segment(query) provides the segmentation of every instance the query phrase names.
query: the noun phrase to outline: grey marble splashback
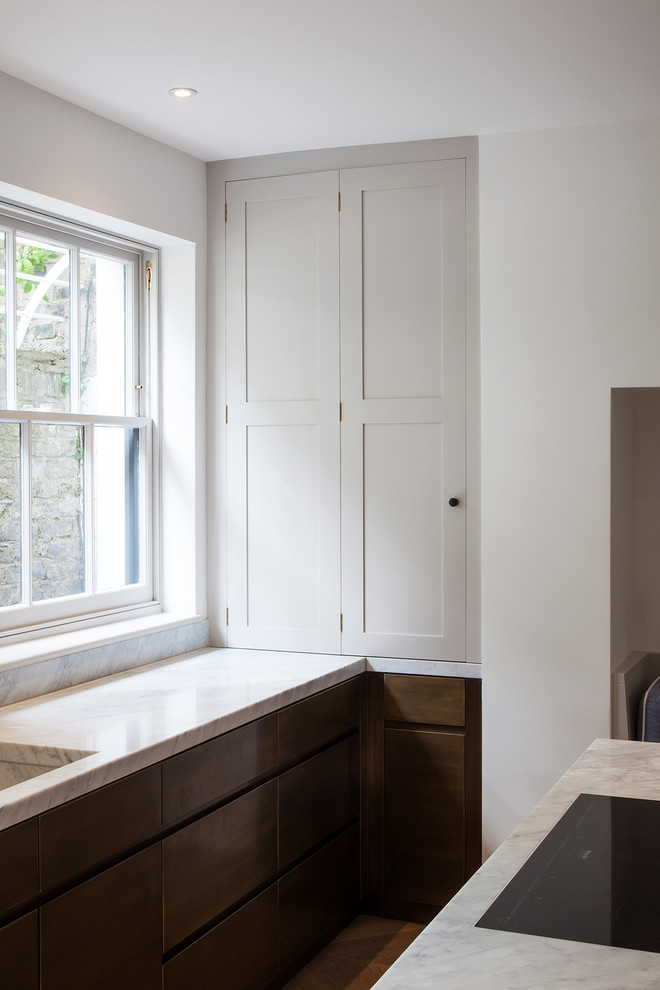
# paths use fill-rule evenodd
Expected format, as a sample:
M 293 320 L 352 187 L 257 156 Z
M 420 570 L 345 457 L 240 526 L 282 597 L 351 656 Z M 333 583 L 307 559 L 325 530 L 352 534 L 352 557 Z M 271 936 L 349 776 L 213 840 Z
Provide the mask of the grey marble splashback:
M 138 668 L 144 665 L 201 649 L 209 645 L 209 624 L 206 619 L 162 630 L 152 631 L 136 637 L 27 664 L 0 671 L 0 707 L 68 688 L 110 675 Z

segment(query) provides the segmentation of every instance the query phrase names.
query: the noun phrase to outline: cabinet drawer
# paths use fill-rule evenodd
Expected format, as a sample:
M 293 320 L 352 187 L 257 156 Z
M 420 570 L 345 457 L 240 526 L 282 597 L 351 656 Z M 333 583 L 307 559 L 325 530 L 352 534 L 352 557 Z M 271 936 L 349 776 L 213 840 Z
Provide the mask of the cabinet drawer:
M 2 986 L 10 990 L 39 990 L 39 976 L 38 915 L 36 910 L 29 914 L 0 929 L 0 963 L 2 974 Z
M 160 990 L 162 980 L 160 847 L 156 844 L 55 899 L 41 908 L 41 952 L 42 974 L 41 990 L 89 990 Z
M 27 821 L 0 832 L 0 916 L 37 895 L 39 886 L 38 871 L 38 829 L 37 818 Z
M 164 968 L 164 990 L 217 990 L 220 985 L 236 990 L 259 990 L 271 982 L 277 976 L 278 956 L 277 919 L 277 893 L 275 884 L 230 916 L 167 963 Z
M 318 843 L 357 817 L 359 809 L 359 755 L 358 736 L 354 735 L 306 761 L 281 776 L 279 782 L 279 869 L 283 869 Z
M 216 801 L 276 768 L 277 764 L 277 715 L 272 715 L 238 728 L 167 760 L 163 765 L 163 823 L 167 824 Z
M 164 942 L 166 951 L 274 876 L 277 871 L 277 781 L 270 781 L 163 840 L 164 928 Z
M 285 764 L 331 741 L 344 733 L 358 727 L 360 714 L 360 697 L 359 678 L 354 678 L 286 708 L 280 712 L 279 739 L 279 763 Z
M 384 716 L 386 721 L 455 726 L 463 726 L 465 722 L 465 683 L 463 679 L 413 675 L 384 674 Z
M 335 932 L 356 911 L 359 900 L 359 827 L 356 824 L 278 881 L 280 929 L 280 970 L 284 969 Z
M 384 775 L 385 796 L 384 813 L 384 867 L 385 897 L 389 899 L 443 906 L 465 881 L 465 740 L 463 734 L 432 731 L 385 728 Z
M 48 890 L 159 833 L 161 820 L 160 797 L 160 766 L 153 766 L 67 803 L 40 816 L 39 824 L 42 890 Z

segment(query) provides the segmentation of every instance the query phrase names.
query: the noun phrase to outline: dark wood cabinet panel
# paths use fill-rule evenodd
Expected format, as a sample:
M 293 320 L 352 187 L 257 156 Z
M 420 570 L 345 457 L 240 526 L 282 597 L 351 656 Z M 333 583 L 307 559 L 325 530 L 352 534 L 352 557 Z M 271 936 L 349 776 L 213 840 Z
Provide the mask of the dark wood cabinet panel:
M 161 824 L 161 785 L 160 766 L 157 765 L 110 784 L 39 816 L 41 875 L 41 886 L 43 891 L 51 889 L 126 851 L 136 847 L 142 842 L 158 834 Z
M 278 882 L 280 937 L 280 970 L 286 970 L 301 957 L 333 934 L 356 912 L 360 898 L 359 869 L 359 826 L 355 825 L 332 841 L 287 874 Z
M 8 990 L 38 990 L 39 983 L 38 915 L 36 910 L 0 929 L 0 984 Z
M 39 887 L 38 866 L 38 826 L 36 817 L 0 832 L 0 915 L 5 914 L 37 895 Z
M 333 833 L 359 816 L 359 740 L 356 734 L 315 756 L 281 776 L 279 780 L 279 869 L 283 869 Z
M 217 990 L 222 987 L 232 990 L 258 990 L 272 981 L 277 976 L 278 960 L 277 914 L 277 891 L 274 885 L 250 901 L 167 963 L 164 968 L 164 990 Z
M 44 905 L 41 909 L 41 990 L 160 990 L 162 969 L 160 847 L 156 844 Z
M 463 726 L 465 722 L 465 683 L 463 679 L 417 675 L 384 674 L 384 721 L 453 726 Z
M 279 714 L 279 761 L 282 765 L 301 757 L 358 727 L 360 715 L 360 678 L 354 678 L 284 709 Z
M 277 871 L 277 782 L 273 780 L 260 786 L 163 840 L 164 946 L 167 951 L 274 876 Z
M 481 722 L 482 700 L 482 685 L 480 679 L 468 679 L 466 683 L 466 730 L 465 737 L 466 771 L 465 781 L 466 793 L 466 861 L 465 880 L 469 879 L 481 865 L 482 861 L 482 727 Z
M 276 768 L 278 752 L 278 734 L 277 715 L 273 714 L 238 728 L 171 758 L 163 763 L 163 822 L 167 824 L 223 798 Z
M 465 881 L 465 737 L 460 733 L 386 728 L 384 732 L 384 898 L 393 900 L 407 901 L 442 906 Z

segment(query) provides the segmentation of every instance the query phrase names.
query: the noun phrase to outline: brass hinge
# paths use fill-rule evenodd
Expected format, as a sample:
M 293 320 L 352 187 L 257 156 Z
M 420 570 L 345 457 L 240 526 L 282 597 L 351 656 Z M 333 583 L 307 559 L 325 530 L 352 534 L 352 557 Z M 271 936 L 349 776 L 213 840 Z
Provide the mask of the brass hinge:
M 228 627 L 229 623 L 229 609 L 227 606 L 226 611 L 226 624 Z
M 227 222 L 227 212 L 228 214 L 227 202 L 225 202 L 225 222 Z
M 341 211 L 341 192 L 338 192 L 338 211 Z
M 152 262 L 148 259 L 145 264 L 146 286 L 147 293 L 151 291 L 152 279 Z
M 225 423 L 228 424 L 228 407 L 226 404 L 225 409 Z
M 339 420 L 341 423 L 342 419 L 342 404 L 340 401 L 339 406 Z
M 340 613 L 340 623 L 339 621 L 340 632 L 343 632 L 343 613 Z

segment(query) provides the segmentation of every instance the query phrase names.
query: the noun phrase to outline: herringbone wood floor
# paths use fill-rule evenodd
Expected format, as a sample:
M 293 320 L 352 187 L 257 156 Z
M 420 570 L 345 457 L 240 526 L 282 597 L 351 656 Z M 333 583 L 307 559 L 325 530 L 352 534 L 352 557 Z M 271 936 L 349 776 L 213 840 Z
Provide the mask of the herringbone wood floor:
M 285 986 L 282 990 L 369 990 L 423 929 L 424 925 L 362 915 L 349 924 L 343 931 Z

